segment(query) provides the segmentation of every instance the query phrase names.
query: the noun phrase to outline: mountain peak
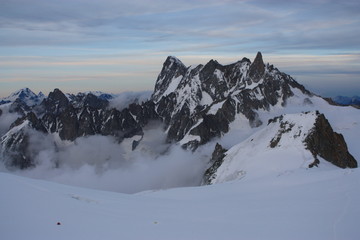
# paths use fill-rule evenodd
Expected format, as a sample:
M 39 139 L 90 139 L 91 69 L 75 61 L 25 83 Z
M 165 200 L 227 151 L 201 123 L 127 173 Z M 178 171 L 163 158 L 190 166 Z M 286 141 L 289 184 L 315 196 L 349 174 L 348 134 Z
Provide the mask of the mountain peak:
M 65 94 L 57 88 L 52 91 L 54 92 L 50 92 L 48 96 L 42 103 L 44 106 L 46 110 L 46 112 L 58 113 L 62 111 L 69 105 L 69 101 Z
M 28 88 L 27 87 L 18 90 L 14 92 L 7 97 L 2 99 L 2 101 L 0 101 L 0 103 L 6 103 L 18 101 L 21 101 L 25 103 L 25 105 L 29 106 L 33 106 L 41 102 L 44 98 L 44 96 L 39 94 L 40 95 L 37 95 L 32 91 Z
M 257 53 L 257 54 L 254 60 L 254 64 L 255 62 L 259 62 L 263 63 L 262 54 L 260 51 L 258 52 Z
M 264 64 L 261 52 L 258 52 L 255 58 L 253 63 L 250 66 L 249 71 L 249 77 L 256 83 L 260 81 L 264 75 L 265 71 L 265 64 Z
M 27 96 L 31 97 L 37 95 L 28 88 L 23 88 L 11 94 L 8 98 L 23 98 Z
M 170 68 L 172 64 L 178 65 L 182 65 L 185 66 L 177 57 L 173 56 L 168 56 L 165 62 L 164 61 L 164 66 L 170 66 Z
M 56 88 L 52 91 L 54 92 L 50 92 L 48 98 L 51 99 L 58 100 L 63 99 L 67 99 L 65 95 L 62 91 L 57 88 Z
M 178 81 L 172 81 L 175 79 L 179 80 L 180 79 L 184 76 L 187 70 L 187 67 L 177 58 L 173 56 L 168 56 L 166 60 L 163 65 L 163 67 L 157 79 L 154 92 L 152 96 L 152 99 L 157 102 L 164 94 L 166 95 L 168 91 L 172 92 L 177 86 Z M 171 90 L 172 91 L 169 90 L 169 86 Z

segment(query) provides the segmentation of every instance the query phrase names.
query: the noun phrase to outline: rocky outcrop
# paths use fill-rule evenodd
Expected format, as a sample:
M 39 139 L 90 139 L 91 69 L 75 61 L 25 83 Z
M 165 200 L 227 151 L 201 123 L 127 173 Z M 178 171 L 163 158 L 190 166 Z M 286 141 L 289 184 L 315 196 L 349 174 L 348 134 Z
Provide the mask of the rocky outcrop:
M 284 120 L 284 116 L 282 115 L 269 120 L 268 125 L 272 123 L 278 124 L 278 129 L 276 135 L 272 137 L 269 146 L 271 148 L 279 147 L 279 142 L 284 138 L 290 139 L 289 138 L 288 134 L 293 134 L 290 138 L 303 138 L 303 143 L 308 150 L 312 153 L 314 160 L 309 166 L 311 168 L 320 164 L 318 157 L 319 156 L 337 166 L 343 168 L 357 168 L 357 162 L 354 158 L 348 151 L 346 143 L 343 136 L 341 134 L 334 132 L 330 124 L 323 114 L 317 112 L 309 112 L 301 113 L 300 117 L 302 116 L 311 115 L 315 116 L 310 129 L 304 132 L 299 130 L 302 126 L 297 126 L 300 124 L 293 122 Z
M 211 182 L 216 176 L 216 172 L 223 162 L 224 158 L 226 155 L 225 154 L 227 150 L 223 148 L 220 144 L 217 143 L 213 152 L 212 155 L 210 162 L 210 167 L 205 171 L 201 185 L 207 185 L 211 184 Z
M 319 156 L 328 161 L 339 167 L 344 168 L 354 168 L 358 167 L 357 162 L 353 156 L 349 153 L 346 142 L 341 134 L 334 132 L 330 124 L 323 114 L 319 114 L 316 120 L 314 127 L 306 138 L 305 141 L 306 146 L 313 155 L 315 159 Z

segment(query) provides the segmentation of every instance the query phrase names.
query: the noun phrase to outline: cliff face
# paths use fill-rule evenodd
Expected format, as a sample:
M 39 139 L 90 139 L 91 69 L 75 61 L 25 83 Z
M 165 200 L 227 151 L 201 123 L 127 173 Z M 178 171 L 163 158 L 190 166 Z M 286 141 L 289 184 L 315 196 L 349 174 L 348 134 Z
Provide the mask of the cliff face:
M 309 149 L 315 158 L 319 156 L 323 158 L 337 166 L 343 168 L 354 168 L 358 167 L 356 159 L 350 154 L 348 150 L 347 145 L 342 134 L 334 132 L 330 124 L 323 114 L 319 114 L 317 118 L 313 128 L 305 140 L 306 147 Z

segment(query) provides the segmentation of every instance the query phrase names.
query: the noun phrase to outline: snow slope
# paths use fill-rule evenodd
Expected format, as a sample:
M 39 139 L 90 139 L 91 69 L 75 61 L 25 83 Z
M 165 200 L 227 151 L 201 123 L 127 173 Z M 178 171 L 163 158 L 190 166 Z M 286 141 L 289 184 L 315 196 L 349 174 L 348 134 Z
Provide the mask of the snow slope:
M 296 170 L 299 168 L 308 168 L 308 165 L 315 160 L 310 151 L 306 150 L 303 142 L 311 129 L 314 125 L 317 116 L 315 112 L 310 112 L 306 114 L 291 114 L 283 115 L 281 119 L 269 124 L 268 126 L 258 131 L 247 139 L 236 145 L 226 152 L 226 155 L 222 164 L 215 173 L 216 177 L 210 182 L 213 184 L 244 178 L 245 177 L 258 178 L 268 174 L 286 174 L 287 172 Z M 269 146 L 278 139 L 276 146 Z
M 295 171 L 291 173 L 275 176 L 269 176 L 260 180 L 237 181 L 203 187 L 181 188 L 162 191 L 146 192 L 131 195 L 67 186 L 40 180 L 29 179 L 0 172 L 0 239 L 68 239 L 108 239 L 265 239 L 339 239 L 344 240 L 357 239 L 360 234 L 358 223 L 360 214 L 359 201 L 360 170 L 339 169 L 328 166 L 321 168 Z

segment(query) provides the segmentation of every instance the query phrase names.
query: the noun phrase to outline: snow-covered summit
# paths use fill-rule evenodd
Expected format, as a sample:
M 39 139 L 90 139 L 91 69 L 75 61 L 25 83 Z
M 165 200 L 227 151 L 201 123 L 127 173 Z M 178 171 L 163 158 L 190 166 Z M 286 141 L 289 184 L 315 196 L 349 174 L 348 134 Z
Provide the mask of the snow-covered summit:
M 157 112 L 164 120 L 167 126 L 170 140 L 180 141 L 185 145 L 195 146 L 208 142 L 211 138 L 220 136 L 228 131 L 228 124 L 233 121 L 236 114 L 242 113 L 248 119 L 251 126 L 255 127 L 262 124 L 257 115 L 256 111 L 260 109 L 267 110 L 278 104 L 285 105 L 288 98 L 294 95 L 294 90 L 306 96 L 313 95 L 290 76 L 281 72 L 270 64 L 264 64 L 260 51 L 253 62 L 246 58 L 228 65 L 222 65 L 215 60 L 210 60 L 207 64 L 187 67 L 179 60 L 173 57 L 168 57 L 165 62 L 156 82 L 155 89 L 151 99 L 155 102 Z
M 38 93 L 40 94 L 36 94 L 28 88 L 23 88 L 11 94 L 7 97 L 3 98 L 0 102 L 5 103 L 14 102 L 18 99 L 25 103 L 28 106 L 33 106 L 39 104 L 45 97 L 45 95 L 41 92 Z

